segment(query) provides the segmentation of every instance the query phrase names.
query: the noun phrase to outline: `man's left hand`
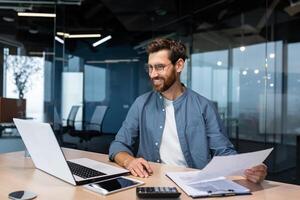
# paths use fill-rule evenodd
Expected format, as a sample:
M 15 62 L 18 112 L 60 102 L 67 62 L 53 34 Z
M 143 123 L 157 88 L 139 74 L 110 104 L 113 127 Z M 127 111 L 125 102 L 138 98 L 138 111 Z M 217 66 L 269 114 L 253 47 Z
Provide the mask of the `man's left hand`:
M 258 165 L 244 171 L 244 174 L 247 180 L 252 181 L 250 182 L 258 183 L 262 182 L 265 178 L 267 174 L 267 166 L 265 164 L 261 164 L 259 165 Z

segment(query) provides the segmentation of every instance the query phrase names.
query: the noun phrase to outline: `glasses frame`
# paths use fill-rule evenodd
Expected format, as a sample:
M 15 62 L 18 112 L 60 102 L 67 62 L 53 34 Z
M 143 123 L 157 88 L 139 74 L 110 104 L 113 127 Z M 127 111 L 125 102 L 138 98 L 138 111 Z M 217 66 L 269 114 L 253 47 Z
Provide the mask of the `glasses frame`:
M 160 63 L 152 65 L 151 65 L 147 63 L 145 65 L 145 71 L 148 73 L 152 73 L 154 68 L 155 70 L 155 71 L 159 73 L 163 71 L 164 71 L 165 68 L 170 65 L 174 65 L 173 64 L 171 61 L 169 64 L 164 64 Z

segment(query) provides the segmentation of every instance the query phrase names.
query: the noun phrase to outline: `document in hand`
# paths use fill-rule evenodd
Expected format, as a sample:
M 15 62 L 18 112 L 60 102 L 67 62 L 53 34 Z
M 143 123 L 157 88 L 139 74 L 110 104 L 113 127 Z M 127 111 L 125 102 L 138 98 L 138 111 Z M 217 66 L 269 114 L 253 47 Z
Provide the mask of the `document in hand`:
M 234 155 L 224 156 L 215 156 L 207 166 L 202 170 L 193 171 L 189 172 L 168 172 L 166 175 L 172 180 L 187 193 L 187 195 L 194 197 L 199 196 L 211 196 L 213 195 L 208 195 L 208 191 L 213 191 L 211 190 L 202 191 L 202 185 L 207 186 L 206 184 L 212 185 L 215 182 L 210 182 L 212 181 L 218 180 L 221 182 L 216 182 L 218 185 L 219 191 L 223 191 L 224 195 L 225 195 L 224 191 L 227 191 L 227 193 L 232 195 L 237 194 L 243 194 L 251 192 L 245 190 L 247 189 L 229 180 L 224 179 L 225 176 L 243 175 L 243 172 L 247 169 L 260 164 L 264 161 L 274 148 L 248 153 Z M 239 191 L 237 187 L 232 189 L 236 192 L 228 191 L 227 185 L 232 184 L 240 186 Z M 220 186 L 224 185 L 223 189 L 220 189 Z M 200 187 L 195 187 L 198 185 Z

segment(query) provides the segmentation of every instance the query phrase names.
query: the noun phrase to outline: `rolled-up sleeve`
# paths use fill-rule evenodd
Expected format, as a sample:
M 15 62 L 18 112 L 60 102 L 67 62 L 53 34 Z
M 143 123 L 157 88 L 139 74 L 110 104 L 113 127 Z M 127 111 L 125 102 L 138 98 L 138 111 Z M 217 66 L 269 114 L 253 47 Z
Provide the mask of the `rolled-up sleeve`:
M 209 144 L 209 148 L 211 152 L 212 156 L 221 155 L 229 155 L 236 154 L 236 152 L 226 133 L 219 115 L 213 105 L 209 103 L 206 108 L 205 116 L 206 130 L 207 135 Z
M 128 112 L 126 118 L 116 136 L 114 141 L 111 143 L 109 151 L 109 159 L 113 161 L 116 154 L 120 152 L 126 152 L 130 154 L 131 155 L 133 155 L 133 148 L 135 144 L 138 140 L 139 130 L 139 114 L 138 109 L 139 111 L 138 104 L 138 98 L 132 105 Z

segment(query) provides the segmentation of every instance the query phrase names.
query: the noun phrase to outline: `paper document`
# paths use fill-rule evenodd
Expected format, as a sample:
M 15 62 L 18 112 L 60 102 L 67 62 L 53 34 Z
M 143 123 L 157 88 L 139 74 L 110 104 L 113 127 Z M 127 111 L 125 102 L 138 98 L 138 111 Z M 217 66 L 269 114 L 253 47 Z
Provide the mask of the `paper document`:
M 225 179 L 225 177 L 222 177 L 217 179 L 208 181 L 202 181 L 195 183 L 188 184 L 185 191 L 192 197 L 200 197 L 219 196 L 229 196 L 234 195 L 251 194 L 249 189 L 238 184 L 230 180 Z
M 195 187 L 191 187 L 191 185 L 199 184 L 205 182 L 221 179 L 224 177 L 229 176 L 243 175 L 245 170 L 260 164 L 266 159 L 273 149 L 273 148 L 249 153 L 238 154 L 236 155 L 220 156 L 215 156 L 208 164 L 203 170 L 199 170 L 188 172 L 168 172 L 166 175 L 171 179 L 189 195 L 190 195 L 195 193 Z

